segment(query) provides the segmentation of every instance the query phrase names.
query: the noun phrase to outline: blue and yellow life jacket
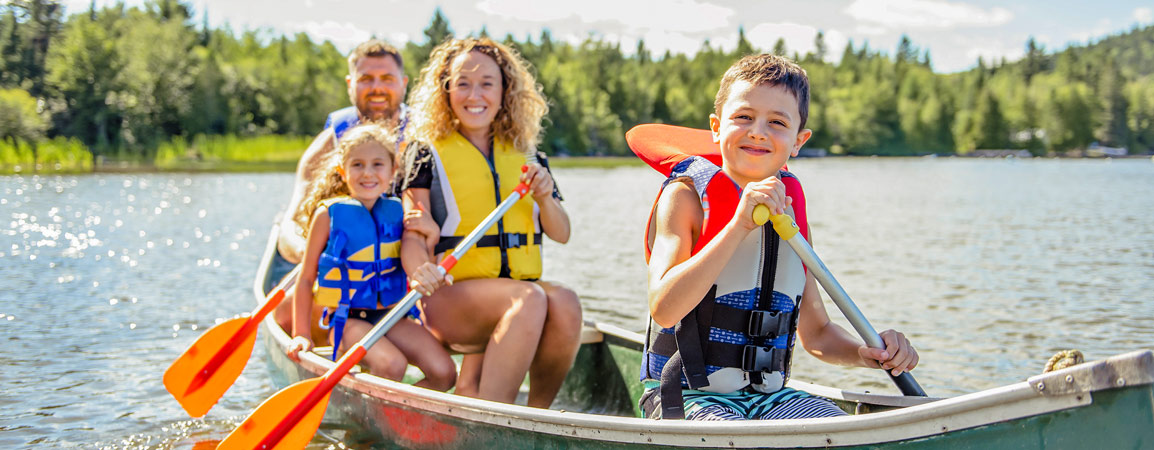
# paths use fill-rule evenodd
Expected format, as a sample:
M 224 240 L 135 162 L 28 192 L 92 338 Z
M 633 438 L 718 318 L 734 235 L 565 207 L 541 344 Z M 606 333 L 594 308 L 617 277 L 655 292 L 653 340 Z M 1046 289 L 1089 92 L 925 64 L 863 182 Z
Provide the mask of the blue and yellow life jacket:
M 522 167 L 526 162 L 525 155 L 503 140 L 494 140 L 489 159 L 457 131 L 431 145 L 434 170 L 434 174 L 430 189 L 431 215 L 441 228 L 441 236 L 434 253 L 440 254 L 453 248 L 511 193 L 519 182 Z M 538 205 L 529 195 L 516 203 L 455 266 L 449 273 L 457 280 L 504 277 L 522 280 L 537 280 L 542 274 L 541 245 Z
M 318 275 L 314 288 L 314 302 L 326 307 L 326 316 L 332 316 L 328 326 L 321 326 L 334 329 L 334 360 L 338 351 L 344 325 L 351 309 L 376 309 L 390 307 L 404 297 L 407 291 L 406 278 L 400 259 L 400 247 L 403 230 L 403 206 L 396 197 L 383 196 L 376 201 L 370 211 L 359 201 L 345 195 L 323 201 L 322 206 L 327 208 L 330 219 L 330 230 L 327 244 L 318 262 Z

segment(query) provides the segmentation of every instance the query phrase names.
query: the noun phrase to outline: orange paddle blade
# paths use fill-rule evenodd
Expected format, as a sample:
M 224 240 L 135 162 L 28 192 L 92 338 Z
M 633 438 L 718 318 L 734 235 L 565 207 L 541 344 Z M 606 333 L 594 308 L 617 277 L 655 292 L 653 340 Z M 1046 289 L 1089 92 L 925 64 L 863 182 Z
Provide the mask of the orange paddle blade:
M 323 381 L 323 376 L 298 382 L 283 389 L 260 405 L 244 422 L 220 443 L 217 450 L 248 450 L 257 448 L 289 413 L 299 404 Z M 295 426 L 273 448 L 278 450 L 293 449 L 303 449 L 312 439 L 320 425 L 329 401 L 331 391 L 321 398 Z
M 200 417 L 206 414 L 232 385 L 243 370 L 252 352 L 255 343 L 256 327 L 249 327 L 251 330 L 242 330 L 249 321 L 249 317 L 240 317 L 226 321 L 211 328 L 195 341 L 165 372 L 163 382 L 168 392 L 173 395 L 191 417 Z M 235 336 L 245 331 L 249 335 L 242 338 L 233 349 L 224 349 Z M 222 358 L 218 366 L 211 371 L 208 367 L 214 358 Z M 230 352 L 226 357 L 217 357 L 221 352 Z M 208 371 L 198 378 L 198 373 Z

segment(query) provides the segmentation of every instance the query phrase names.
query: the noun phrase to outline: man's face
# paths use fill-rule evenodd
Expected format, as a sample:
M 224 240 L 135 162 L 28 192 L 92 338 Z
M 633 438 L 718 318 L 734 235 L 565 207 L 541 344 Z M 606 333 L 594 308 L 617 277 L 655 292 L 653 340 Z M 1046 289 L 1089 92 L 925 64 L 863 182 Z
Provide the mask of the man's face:
M 358 110 L 362 118 L 369 121 L 390 120 L 395 119 L 400 104 L 404 98 L 407 80 L 403 73 L 392 56 L 364 57 L 358 63 L 354 72 L 347 77 L 348 88 L 351 101 Z

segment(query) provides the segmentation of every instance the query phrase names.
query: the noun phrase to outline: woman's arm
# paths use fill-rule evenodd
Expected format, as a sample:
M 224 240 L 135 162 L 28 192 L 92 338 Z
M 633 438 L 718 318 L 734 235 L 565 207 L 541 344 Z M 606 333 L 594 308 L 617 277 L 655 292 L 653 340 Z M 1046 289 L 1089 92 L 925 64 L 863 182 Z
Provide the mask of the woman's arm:
M 567 243 L 571 233 L 569 216 L 559 201 L 553 194 L 555 184 L 550 172 L 542 166 L 537 164 L 530 164 L 526 172 L 522 174 L 521 181 L 529 183 L 530 192 L 540 209 L 540 219 L 543 231 L 550 239 L 560 243 Z

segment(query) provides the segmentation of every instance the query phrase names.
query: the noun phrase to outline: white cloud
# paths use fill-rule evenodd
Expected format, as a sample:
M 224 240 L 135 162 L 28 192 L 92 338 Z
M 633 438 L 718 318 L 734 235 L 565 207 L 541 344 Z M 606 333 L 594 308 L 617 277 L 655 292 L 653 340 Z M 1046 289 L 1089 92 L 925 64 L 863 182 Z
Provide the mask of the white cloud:
M 887 33 L 888 31 L 885 27 L 873 25 L 859 24 L 854 29 L 857 34 L 868 36 L 879 36 Z
M 815 51 L 814 42 L 818 29 L 812 26 L 793 23 L 762 23 L 747 31 L 746 37 L 754 47 L 767 51 L 771 50 L 778 39 L 784 39 L 789 56 L 795 53 L 802 55 Z M 849 40 L 841 31 L 833 30 L 823 31 L 823 39 L 826 45 L 826 59 L 837 58 Z
M 652 2 L 640 0 L 594 0 L 553 3 L 530 0 L 485 0 L 476 5 L 478 9 L 486 14 L 531 22 L 548 22 L 569 19 L 575 19 L 585 23 L 608 22 L 622 26 L 628 29 L 661 30 L 673 32 L 702 32 L 728 26 L 729 18 L 735 14 L 733 9 L 709 3 L 692 0 L 676 0 L 657 6 Z
M 892 28 L 923 28 L 946 29 L 961 27 L 989 27 L 1005 24 L 1013 18 L 1013 13 L 1004 8 L 994 7 L 987 10 L 973 5 L 939 0 L 856 0 L 844 10 L 848 15 L 860 21 Z
M 340 23 L 330 20 L 322 22 L 313 21 L 309 22 L 289 24 L 287 28 L 294 31 L 302 31 L 319 40 L 328 40 L 340 49 L 351 49 L 360 43 L 372 37 L 372 33 L 362 29 L 349 22 Z M 394 44 L 399 44 L 405 41 L 393 41 Z
M 1112 31 L 1111 22 L 1109 19 L 1101 19 L 1097 21 L 1092 29 L 1073 33 L 1070 35 L 1072 42 L 1085 43 L 1095 39 L 1099 39 L 1108 35 Z
M 1138 7 L 1133 12 L 1133 18 L 1139 23 L 1148 23 L 1154 21 L 1154 9 L 1147 7 Z

